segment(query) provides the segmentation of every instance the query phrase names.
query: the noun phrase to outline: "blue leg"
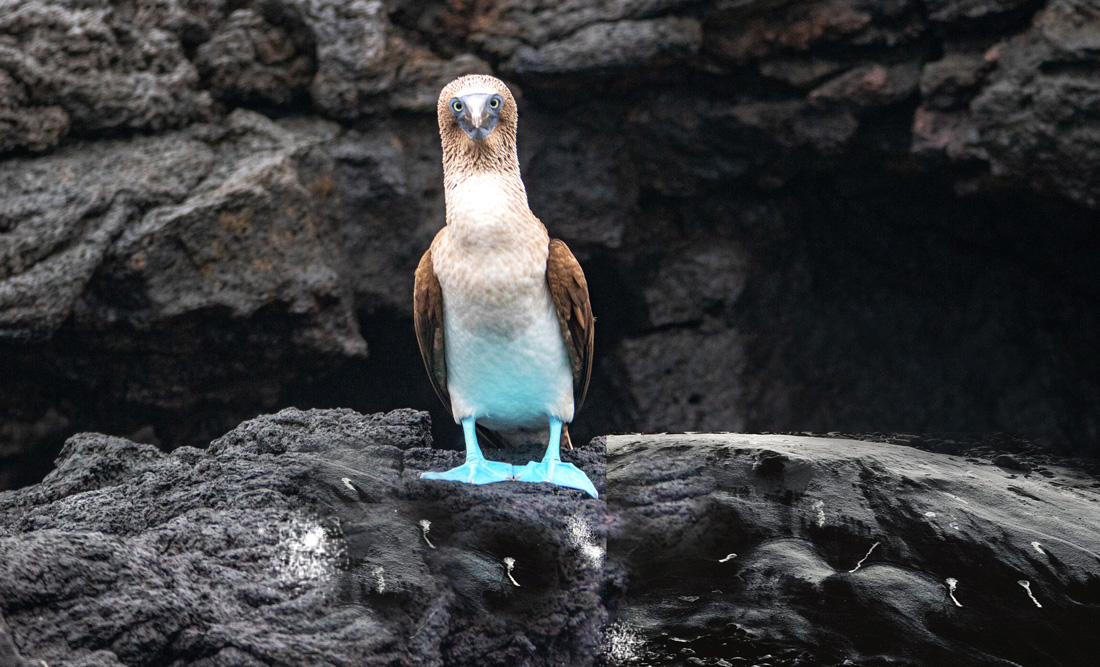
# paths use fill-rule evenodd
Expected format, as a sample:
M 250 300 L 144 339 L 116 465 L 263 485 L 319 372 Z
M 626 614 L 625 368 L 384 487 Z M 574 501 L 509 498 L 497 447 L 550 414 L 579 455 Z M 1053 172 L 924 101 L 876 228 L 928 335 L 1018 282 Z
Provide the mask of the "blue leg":
M 520 469 L 515 479 L 526 482 L 547 482 L 560 486 L 578 489 L 583 491 L 598 499 L 598 494 L 593 484 L 581 470 L 572 464 L 560 461 L 560 444 L 562 425 L 562 420 L 550 417 L 550 436 L 548 446 L 542 461 L 538 463 L 530 462 Z
M 475 419 L 471 417 L 462 420 L 466 450 L 466 462 L 462 465 L 444 472 L 428 472 L 422 473 L 421 477 L 425 479 L 445 480 L 476 484 L 485 484 L 513 479 L 513 466 L 506 463 L 486 460 L 477 442 L 475 426 Z

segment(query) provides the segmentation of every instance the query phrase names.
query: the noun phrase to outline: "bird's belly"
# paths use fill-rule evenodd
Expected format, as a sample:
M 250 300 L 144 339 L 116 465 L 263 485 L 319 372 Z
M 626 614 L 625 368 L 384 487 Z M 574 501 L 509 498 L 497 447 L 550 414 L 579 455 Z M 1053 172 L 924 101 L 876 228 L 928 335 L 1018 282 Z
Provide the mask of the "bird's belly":
M 491 428 L 516 428 L 543 425 L 550 415 L 570 422 L 573 416 L 572 373 L 552 302 L 547 293 L 544 298 L 521 299 L 507 308 L 480 309 L 476 323 L 444 312 L 448 388 L 456 421 L 472 416 Z M 525 326 L 515 327 L 521 321 Z

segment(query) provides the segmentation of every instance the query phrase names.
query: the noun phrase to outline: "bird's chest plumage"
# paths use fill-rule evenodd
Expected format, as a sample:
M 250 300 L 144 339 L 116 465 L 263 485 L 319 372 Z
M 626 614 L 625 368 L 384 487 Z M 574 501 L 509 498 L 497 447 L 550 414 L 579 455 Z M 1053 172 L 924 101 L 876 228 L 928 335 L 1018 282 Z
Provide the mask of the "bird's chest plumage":
M 541 271 L 531 257 L 518 257 L 513 254 L 473 255 L 459 253 L 437 270 L 444 297 L 445 323 L 459 324 L 468 331 L 489 337 L 511 340 L 524 336 L 533 320 L 542 314 L 550 298 L 545 277 L 545 259 Z
M 503 225 L 489 231 L 482 217 L 481 238 L 476 242 L 464 242 L 460 233 L 448 234 L 433 250 L 433 261 L 443 296 L 445 346 L 448 387 L 456 420 L 473 415 L 488 427 L 501 428 L 539 425 L 551 415 L 570 421 L 573 413 L 572 374 L 546 278 L 547 239 L 540 225 Z

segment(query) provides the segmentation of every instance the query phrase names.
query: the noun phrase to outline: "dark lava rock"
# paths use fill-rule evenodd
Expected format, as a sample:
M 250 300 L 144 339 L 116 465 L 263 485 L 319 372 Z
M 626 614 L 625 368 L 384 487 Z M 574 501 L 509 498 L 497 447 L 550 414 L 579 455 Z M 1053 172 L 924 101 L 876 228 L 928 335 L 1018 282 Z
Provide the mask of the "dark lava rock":
M 316 150 L 338 131 L 331 123 L 317 120 L 286 129 L 257 113 L 240 110 L 221 121 L 148 137 L 101 142 L 93 152 L 70 146 L 38 159 L 11 159 L 0 164 L 3 191 L 0 254 L 0 410 L 8 414 L 5 443 L 0 450 L 16 458 L 80 423 L 85 416 L 112 402 L 129 406 L 115 414 L 124 420 L 103 430 L 129 434 L 148 426 L 150 443 L 201 444 L 241 420 L 234 413 L 271 408 L 290 378 L 319 377 L 349 359 L 362 358 L 367 350 L 353 312 L 353 299 L 341 279 L 317 183 L 328 178 L 334 163 L 316 158 Z M 188 424 L 165 415 L 199 412 L 207 415 Z M 75 400 L 57 404 L 56 397 L 78 384 Z
M 310 133 L 290 131 L 255 113 L 239 110 L 220 123 L 156 137 L 101 143 L 94 153 L 71 149 L 37 160 L 9 160 L 0 165 L 0 178 L 5 190 L 6 242 L 0 251 L 0 339 L 41 340 L 52 338 L 70 316 L 86 330 L 100 330 L 123 323 L 140 330 L 185 320 L 189 313 L 210 311 L 242 319 L 276 303 L 298 323 L 297 342 L 343 355 L 363 353 L 363 346 L 324 242 L 315 199 L 303 170 L 311 148 L 336 128 L 315 122 Z M 108 172 L 100 168 L 104 159 L 119 166 Z M 129 286 L 124 295 L 110 288 L 118 283 Z
M 34 661 L 28 660 L 22 657 L 16 647 L 14 639 L 11 635 L 10 631 L 3 619 L 0 617 L 0 665 L 7 667 L 41 667 L 42 662 L 38 661 L 36 666 Z
M 313 104 L 327 116 L 348 119 L 391 109 L 434 111 L 438 91 L 451 80 L 463 74 L 488 71 L 488 66 L 476 57 L 461 55 L 446 61 L 433 56 L 430 51 L 415 44 L 409 44 L 394 31 L 383 3 L 336 0 L 290 0 L 281 4 L 291 13 L 300 16 L 316 47 L 317 70 L 310 87 Z
M 608 437 L 607 498 L 615 523 L 608 539 L 609 563 L 624 594 L 611 617 L 608 645 L 620 664 L 681 665 L 686 648 L 706 664 L 743 664 L 1088 665 L 1100 654 L 1100 638 L 1091 630 L 1100 619 L 1100 496 L 1089 477 L 1061 468 L 1056 479 L 1009 479 L 997 469 L 896 445 L 776 435 L 701 435 Z
M 351 410 L 286 410 L 241 424 L 204 451 L 184 446 L 167 455 L 153 447 L 94 433 L 70 438 L 53 472 L 40 484 L 0 495 L 0 664 L 76 666 L 288 665 L 773 665 L 1087 665 L 1100 648 L 1094 629 L 1100 618 L 1100 494 L 1082 475 L 1056 467 L 1048 478 L 1007 479 L 997 468 L 895 445 L 775 435 L 610 436 L 604 477 L 604 438 L 565 454 L 594 480 L 603 501 L 569 489 L 512 482 L 478 486 L 420 480 L 419 472 L 457 464 L 462 454 L 433 449 L 427 415 L 410 409 L 364 416 Z M 510 454 L 517 463 L 542 454 L 537 445 Z
M 213 112 L 211 96 L 199 87 L 199 76 L 185 52 L 184 44 L 171 28 L 200 30 L 217 14 L 218 1 L 150 3 L 145 12 L 115 11 L 107 1 L 69 2 L 62 0 L 18 0 L 6 4 L 0 19 L 0 121 L 0 153 L 23 147 L 39 151 L 56 146 L 60 138 L 71 130 L 81 132 L 123 129 L 161 130 L 208 117 Z
M 989 161 L 992 175 L 999 179 L 1023 181 L 1030 187 L 1055 192 L 1094 209 L 1100 204 L 1100 186 L 1096 177 L 1095 164 L 1100 145 L 1094 120 L 1087 110 L 1100 103 L 1100 23 L 1094 3 L 1087 0 L 1052 0 L 1035 18 L 1031 29 L 1007 42 L 1000 54 L 998 72 L 971 104 L 976 150 Z
M 433 461 L 428 415 L 409 410 L 366 416 L 346 410 L 304 412 L 292 409 L 244 423 L 203 451 L 184 447 L 167 456 L 153 447 L 93 433 L 72 437 L 43 484 L 0 494 L 0 664 L 21 655 L 53 665 L 451 665 L 584 664 L 597 650 L 605 614 L 600 602 L 605 505 L 577 492 L 510 483 L 480 487 L 422 481 L 410 460 Z
M 237 102 L 256 104 L 285 105 L 304 95 L 315 73 L 314 45 L 307 30 L 288 12 L 275 3 L 269 3 L 258 11 L 250 8 L 236 10 L 196 52 L 196 68 L 214 94 L 230 103 Z

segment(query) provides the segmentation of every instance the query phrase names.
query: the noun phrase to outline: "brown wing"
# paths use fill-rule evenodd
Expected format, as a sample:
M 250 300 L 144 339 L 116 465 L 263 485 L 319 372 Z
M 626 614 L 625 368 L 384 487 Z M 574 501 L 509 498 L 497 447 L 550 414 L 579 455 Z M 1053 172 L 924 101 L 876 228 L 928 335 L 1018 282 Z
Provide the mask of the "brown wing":
M 451 403 L 447 387 L 447 374 L 444 341 L 443 308 L 443 296 L 440 284 L 434 272 L 431 247 L 422 257 L 415 274 L 414 293 L 414 323 L 417 339 L 423 362 L 430 378 L 435 391 L 448 410 L 451 410 Z
M 547 280 L 555 306 L 563 339 L 567 349 L 573 374 L 575 410 L 579 410 L 585 398 L 591 373 L 594 337 L 594 320 L 589 299 L 587 284 L 581 267 L 565 243 L 557 239 L 551 239 L 549 246 L 549 253 L 547 261 Z

